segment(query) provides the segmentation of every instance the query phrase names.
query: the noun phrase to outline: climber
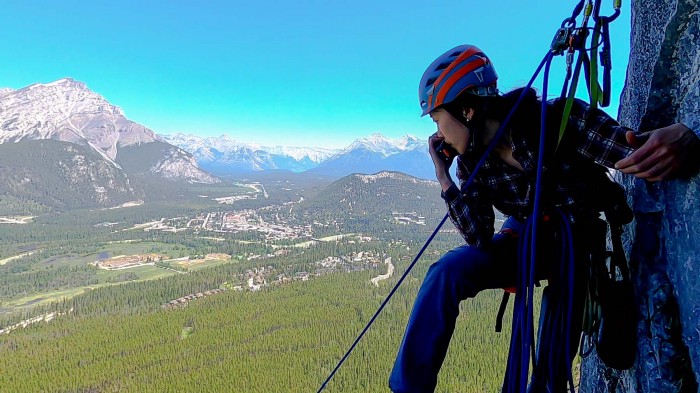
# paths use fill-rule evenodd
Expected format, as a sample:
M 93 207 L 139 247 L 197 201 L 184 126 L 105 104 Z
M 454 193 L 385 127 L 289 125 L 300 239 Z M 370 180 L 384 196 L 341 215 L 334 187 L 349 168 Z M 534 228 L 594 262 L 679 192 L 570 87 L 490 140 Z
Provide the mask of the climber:
M 461 45 L 447 51 L 430 64 L 420 80 L 419 99 L 423 116 L 428 115 L 437 126 L 437 131 L 428 138 L 429 150 L 450 218 L 467 243 L 449 251 L 430 267 L 416 298 L 389 380 L 390 389 L 395 393 L 432 392 L 436 388 L 438 374 L 446 354 L 462 300 L 476 296 L 481 290 L 514 287 L 516 278 L 518 251 L 518 235 L 532 212 L 538 161 L 541 100 L 533 89 L 519 89 L 503 94 L 497 90 L 497 75 L 493 64 L 483 51 L 472 45 Z M 558 128 L 549 133 L 555 138 L 544 146 L 546 159 L 544 209 L 545 213 L 555 208 L 563 210 L 571 222 L 573 243 L 579 263 L 575 264 L 574 313 L 570 340 L 572 345 L 578 345 L 585 293 L 586 255 L 593 245 L 588 239 L 593 231 L 600 239 L 599 213 L 607 202 L 597 186 L 610 181 L 607 175 L 609 167 L 651 181 L 673 178 L 686 163 L 695 158 L 687 153 L 689 145 L 698 146 L 698 136 L 686 126 L 678 124 L 641 134 L 620 125 L 603 111 L 576 99 L 571 110 L 563 139 L 557 143 Z M 469 187 L 464 187 L 490 142 L 522 93 L 524 98 L 512 116 L 505 133 L 479 169 Z M 541 247 L 535 278 L 546 280 L 561 257 L 550 247 Z M 562 98 L 547 101 L 547 123 L 558 127 L 564 112 Z M 544 225 L 538 244 L 548 244 L 557 234 L 556 228 Z M 496 234 L 494 208 L 508 218 Z M 566 378 L 554 382 L 559 391 L 566 391 Z M 455 184 L 449 170 L 454 161 L 459 185 Z

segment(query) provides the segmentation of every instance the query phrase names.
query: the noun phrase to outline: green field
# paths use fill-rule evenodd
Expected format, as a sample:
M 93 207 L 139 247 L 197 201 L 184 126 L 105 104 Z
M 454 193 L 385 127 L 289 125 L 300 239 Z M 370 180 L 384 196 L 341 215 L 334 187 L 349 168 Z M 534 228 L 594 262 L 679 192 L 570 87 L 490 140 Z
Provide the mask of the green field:
M 190 271 L 195 271 L 212 267 L 233 263 L 239 263 L 239 260 L 237 258 L 233 258 L 229 260 L 225 260 L 213 259 L 204 261 L 193 264 L 185 263 L 176 263 L 179 265 L 186 268 Z
M 125 271 L 133 272 L 139 276 L 138 281 L 144 281 L 153 280 L 173 275 L 178 273 L 168 270 L 152 266 L 141 266 L 122 270 L 98 270 L 97 275 L 100 280 L 98 284 L 32 294 L 0 303 L 0 309 L 4 309 L 7 313 L 23 310 L 30 309 L 36 306 L 46 305 L 68 299 L 103 286 L 119 285 L 121 283 L 110 283 L 106 281 L 108 278 L 113 277 Z

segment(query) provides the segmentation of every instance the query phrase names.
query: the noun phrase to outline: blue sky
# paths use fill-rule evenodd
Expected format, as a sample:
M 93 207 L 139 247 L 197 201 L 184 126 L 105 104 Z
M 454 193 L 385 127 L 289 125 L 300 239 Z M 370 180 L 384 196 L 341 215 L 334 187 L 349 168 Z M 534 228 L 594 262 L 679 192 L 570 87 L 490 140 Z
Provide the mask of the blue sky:
M 435 129 L 430 119 L 420 117 L 416 88 L 424 69 L 441 53 L 464 42 L 477 45 L 492 59 L 499 75 L 499 87 L 503 92 L 525 84 L 548 49 L 553 34 L 577 2 L 556 0 L 528 1 L 521 0 L 461 1 L 362 0 L 148 1 L 2 1 L 0 51 L 4 55 L 0 71 L 0 87 L 17 88 L 67 77 L 79 80 L 124 110 L 127 117 L 160 133 L 184 132 L 205 136 L 227 135 L 240 141 L 271 145 L 345 147 L 357 138 L 376 132 L 392 137 L 408 134 L 427 138 Z M 613 47 L 613 102 L 608 112 L 616 116 L 618 99 L 623 86 L 629 47 L 629 4 L 623 4 L 623 15 L 611 26 Z M 553 64 L 551 87 L 555 93 L 561 88 L 564 62 L 560 55 Z M 604 0 L 606 13 L 611 11 L 609 2 Z

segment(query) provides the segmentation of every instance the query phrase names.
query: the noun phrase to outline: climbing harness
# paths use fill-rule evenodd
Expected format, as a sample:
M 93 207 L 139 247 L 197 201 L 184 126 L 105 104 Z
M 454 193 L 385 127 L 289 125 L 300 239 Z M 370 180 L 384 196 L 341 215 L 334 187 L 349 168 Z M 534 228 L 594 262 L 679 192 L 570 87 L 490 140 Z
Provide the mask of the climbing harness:
M 536 258 L 537 227 L 541 216 L 540 207 L 546 120 L 546 99 L 542 99 L 540 143 L 533 215 L 528 220 L 524 238 L 530 240 L 530 250 L 520 250 L 520 256 L 510 349 L 503 391 L 508 393 L 525 392 L 528 388 L 528 372 L 532 363 L 533 369 L 530 389 L 535 392 L 545 391 L 554 392 L 563 390 L 561 376 L 565 375 L 569 391 L 575 392 L 571 365 L 573 359 L 571 346 L 572 316 L 574 309 L 575 264 L 576 260 L 570 224 L 573 219 L 559 210 L 560 231 L 562 242 L 560 249 L 562 258 L 557 276 L 543 292 L 537 347 L 534 352 L 533 313 L 533 295 Z M 599 105 L 607 106 L 609 102 L 609 77 L 611 68 L 608 24 L 619 16 L 620 2 L 616 0 L 614 4 L 615 12 L 611 17 L 600 17 L 600 0 L 586 2 L 582 26 L 576 29 L 575 19 L 584 8 L 584 1 L 580 0 L 570 18 L 565 19 L 552 41 L 545 69 L 542 97 L 547 95 L 548 74 L 551 57 L 566 52 L 567 71 L 561 98 L 565 101 L 555 152 L 561 145 L 568 122 L 582 66 L 586 69 L 588 90 L 593 110 Z M 604 67 L 604 87 L 600 88 L 597 78 L 597 62 L 588 60 L 586 45 L 588 34 L 587 21 L 592 14 L 596 23 L 591 44 L 591 52 L 597 51 L 599 35 L 603 35 L 602 63 Z M 622 265 L 626 266 L 620 240 L 621 226 L 629 221 L 611 219 L 605 215 L 611 226 L 615 259 L 618 263 L 612 265 L 613 273 L 616 267 L 625 273 Z M 601 342 L 604 317 L 592 318 L 601 322 L 597 344 Z M 630 288 L 618 286 L 619 292 L 631 293 Z M 577 50 L 579 54 L 571 75 L 574 54 Z M 628 358 L 618 363 L 627 367 Z M 597 59 L 597 52 L 590 57 Z M 568 96 L 564 95 L 568 84 Z
M 607 106 L 609 102 L 610 76 L 611 67 L 609 37 L 609 23 L 616 19 L 620 12 L 621 0 L 614 0 L 614 13 L 608 17 L 600 16 L 600 0 L 579 0 L 570 17 L 563 21 L 546 54 L 471 173 L 463 188 L 469 188 L 492 150 L 497 146 L 511 119 L 544 67 L 542 98 L 540 142 L 533 211 L 518 239 L 518 253 L 519 257 L 510 348 L 503 389 L 505 393 L 527 392 L 530 366 L 533 366 L 532 385 L 539 384 L 552 392 L 556 391 L 556 384 L 563 374 L 569 391 L 574 392 L 573 377 L 571 369 L 572 353 L 570 336 L 574 307 L 575 256 L 571 224 L 573 217 L 558 208 L 545 214 L 541 205 L 546 124 L 549 70 L 554 56 L 566 54 L 567 71 L 561 96 L 565 101 L 555 152 L 561 144 L 568 121 L 582 67 L 586 76 L 587 85 L 592 107 Z M 554 219 L 552 223 L 560 233 L 560 249 L 562 262 L 552 281 L 557 283 L 556 289 L 549 284 L 545 291 L 544 301 L 552 302 L 553 309 L 547 307 L 548 312 L 540 315 L 540 330 L 536 349 L 534 335 L 534 307 L 535 267 L 538 255 L 537 250 L 538 230 L 544 216 Z M 409 273 L 449 216 L 449 212 L 444 217 L 362 331 L 317 391 L 322 391 L 367 331 Z M 598 83 L 597 60 L 589 60 L 587 50 L 596 51 L 599 46 L 597 41 L 602 34 L 601 64 L 604 69 L 604 81 L 602 89 Z M 587 23 L 592 14 L 595 24 L 590 50 L 585 47 L 589 33 Z M 576 27 L 576 19 L 585 8 L 584 17 L 581 27 Z M 500 331 L 500 316 L 496 327 Z M 549 295 L 554 289 L 558 291 L 555 295 Z M 577 51 L 578 55 L 574 66 L 574 58 Z M 557 356 L 550 356 L 551 352 L 556 352 Z M 595 52 L 590 58 L 597 58 Z

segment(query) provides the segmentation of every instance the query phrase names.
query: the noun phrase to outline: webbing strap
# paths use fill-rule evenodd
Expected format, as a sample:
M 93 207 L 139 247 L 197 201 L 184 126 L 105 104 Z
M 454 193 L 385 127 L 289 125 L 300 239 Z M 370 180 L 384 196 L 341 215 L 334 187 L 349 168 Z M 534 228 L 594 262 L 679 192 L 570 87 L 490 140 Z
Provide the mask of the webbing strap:
M 603 94 L 601 106 L 605 107 L 609 106 L 610 102 L 611 77 L 612 63 L 610 44 L 609 27 L 609 22 L 608 18 L 602 18 L 601 24 L 603 39 L 603 49 L 601 53 L 601 63 L 604 69 L 603 86 Z
M 564 133 L 567 125 L 569 121 L 569 118 L 573 104 L 576 91 L 582 63 L 583 61 L 583 56 L 579 55 L 574 71 L 571 83 L 569 87 L 569 91 L 568 96 L 566 100 L 560 125 L 559 133 L 557 141 L 557 144 L 555 148 L 555 153 L 558 148 L 563 138 Z
M 504 291 L 503 295 L 498 311 L 496 319 L 495 332 L 501 332 L 502 330 L 502 323 L 503 317 L 507 307 L 508 301 L 510 296 L 510 292 L 506 291 Z
M 596 23 L 593 33 L 592 40 L 591 56 L 590 61 L 589 79 L 587 82 L 589 87 L 590 101 L 590 105 L 592 109 L 596 109 L 601 101 L 601 93 L 598 83 L 598 75 L 597 54 L 598 42 L 600 38 L 600 32 L 601 28 L 600 23 Z
M 619 0 L 614 1 L 614 6 L 615 12 L 610 16 L 600 16 L 601 0 L 596 0 L 595 4 L 593 17 L 595 24 L 591 47 L 591 58 L 590 81 L 595 83 L 589 84 L 591 92 L 591 106 L 595 109 L 599 103 L 601 107 L 607 107 L 610 102 L 611 74 L 612 65 L 610 49 L 609 24 L 619 16 L 621 4 Z M 603 69 L 603 89 L 598 83 L 598 55 L 600 55 L 600 62 Z M 599 46 L 601 46 L 601 51 L 598 53 Z
M 609 24 L 619 16 L 621 4 L 619 0 L 614 1 L 615 13 L 610 16 L 600 16 L 600 0 L 596 0 L 595 8 L 593 6 L 595 23 L 591 41 L 591 55 L 589 59 L 585 46 L 586 38 L 586 18 L 582 27 L 573 34 L 569 44 L 572 50 L 579 52 L 573 76 L 570 77 L 568 70 L 561 95 L 566 101 L 555 151 L 556 151 L 563 137 L 575 96 L 581 65 L 583 64 L 585 68 L 586 83 L 589 95 L 591 108 L 606 107 L 610 105 L 611 87 L 611 78 L 612 62 L 610 45 Z M 600 55 L 600 62 L 603 74 L 603 83 L 602 88 L 599 82 L 598 55 Z M 591 12 L 586 8 L 586 17 Z M 567 84 L 569 88 L 568 95 L 566 92 Z M 598 47 L 602 47 L 599 54 Z

